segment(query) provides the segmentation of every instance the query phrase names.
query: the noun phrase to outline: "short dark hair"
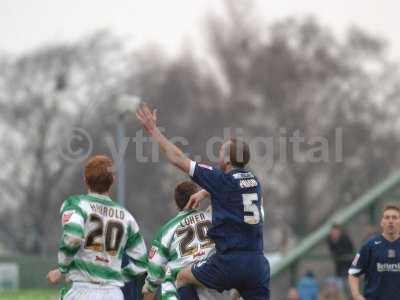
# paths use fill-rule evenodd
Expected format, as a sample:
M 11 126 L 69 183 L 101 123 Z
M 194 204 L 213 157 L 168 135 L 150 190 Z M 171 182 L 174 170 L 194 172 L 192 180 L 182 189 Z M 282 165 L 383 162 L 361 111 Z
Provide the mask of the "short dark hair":
M 113 161 L 108 157 L 104 155 L 97 155 L 90 158 L 86 164 L 84 173 L 86 183 L 91 191 L 101 194 L 107 192 L 110 188 L 113 183 L 114 179 L 113 173 L 112 168 L 113 170 Z
M 181 211 L 184 207 L 185 207 L 189 200 L 191 196 L 199 190 L 198 186 L 194 183 L 191 181 L 186 181 L 182 182 L 176 186 L 174 195 L 176 204 Z
M 394 204 L 388 204 L 384 206 L 383 213 L 387 211 L 388 210 L 392 210 L 397 211 L 400 215 L 400 207 L 398 205 Z
M 230 162 L 232 166 L 242 168 L 246 166 L 250 160 L 250 152 L 249 145 L 245 142 L 241 140 L 232 137 L 227 145 L 228 148 L 226 149 L 229 159 Z
M 336 229 L 342 231 L 343 229 L 342 225 L 338 223 L 334 223 L 333 225 L 332 223 L 331 229 Z

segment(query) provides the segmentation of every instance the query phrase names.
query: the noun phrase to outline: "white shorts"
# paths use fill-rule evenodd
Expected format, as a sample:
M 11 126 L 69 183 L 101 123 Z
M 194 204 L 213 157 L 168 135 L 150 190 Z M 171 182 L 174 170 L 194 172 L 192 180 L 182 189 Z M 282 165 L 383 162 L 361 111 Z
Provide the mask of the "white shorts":
M 217 290 L 213 290 L 203 287 L 198 287 L 197 289 L 197 293 L 200 300 L 216 300 L 221 299 L 221 294 L 216 291 Z
M 204 287 L 200 287 L 198 288 L 197 289 L 197 293 L 199 297 L 200 300 L 231 300 L 232 298 L 231 292 L 229 291 L 225 291 L 221 293 L 215 290 Z
M 122 291 L 120 287 L 109 285 L 103 285 L 87 283 L 79 282 L 74 282 L 71 289 L 67 293 L 64 297 L 64 300 L 124 300 Z
M 207 287 L 198 287 L 197 289 L 197 293 L 200 300 L 223 300 L 227 299 L 231 300 L 232 298 L 231 293 L 228 291 L 224 291 L 223 293 L 219 293 L 218 291 L 206 288 Z M 165 299 L 170 300 L 178 300 L 177 292 L 174 284 L 168 281 L 161 284 L 161 290 L 163 297 L 161 298 Z M 164 295 L 169 292 L 169 296 Z

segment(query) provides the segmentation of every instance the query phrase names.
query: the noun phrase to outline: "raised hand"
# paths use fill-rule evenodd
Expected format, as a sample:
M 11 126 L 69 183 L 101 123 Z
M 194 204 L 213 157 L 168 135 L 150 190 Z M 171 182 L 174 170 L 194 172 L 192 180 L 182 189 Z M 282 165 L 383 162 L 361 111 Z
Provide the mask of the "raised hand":
M 208 192 L 204 190 L 199 190 L 201 191 L 197 192 L 191 196 L 189 200 L 184 209 L 192 209 L 197 208 L 201 205 L 200 204 L 201 201 L 209 196 L 209 194 Z
M 147 104 L 143 102 L 141 103 L 140 103 L 137 109 L 136 114 L 137 117 L 146 131 L 151 135 L 157 127 L 157 123 L 156 110 L 151 111 Z

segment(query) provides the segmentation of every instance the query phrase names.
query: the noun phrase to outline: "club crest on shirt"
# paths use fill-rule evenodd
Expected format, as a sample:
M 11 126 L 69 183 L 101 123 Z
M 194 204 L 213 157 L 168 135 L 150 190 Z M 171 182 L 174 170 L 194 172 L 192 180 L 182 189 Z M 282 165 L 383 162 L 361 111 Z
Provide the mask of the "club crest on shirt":
M 395 258 L 396 256 L 396 251 L 393 249 L 389 249 L 388 252 L 388 258 Z

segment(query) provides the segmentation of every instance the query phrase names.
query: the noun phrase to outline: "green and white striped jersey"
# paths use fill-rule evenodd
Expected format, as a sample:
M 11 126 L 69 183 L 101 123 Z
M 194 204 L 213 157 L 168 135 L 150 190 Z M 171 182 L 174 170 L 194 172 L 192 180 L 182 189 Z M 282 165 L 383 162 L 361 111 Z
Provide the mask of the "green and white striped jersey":
M 125 280 L 146 272 L 147 261 L 146 248 L 143 238 L 139 232 L 139 228 L 135 220 L 128 211 L 114 202 L 107 196 L 96 194 L 88 194 L 86 195 L 72 196 L 66 199 L 61 208 L 62 227 L 63 231 L 58 256 L 59 269 L 72 281 L 96 283 L 123 286 Z M 124 252 L 129 256 L 131 262 L 123 269 L 121 268 L 122 256 Z
M 208 229 L 211 225 L 211 212 L 199 210 L 180 211 L 176 216 L 161 227 L 152 243 L 151 249 L 149 253 L 146 283 L 146 288 L 154 292 L 160 284 L 163 284 L 162 293 L 162 299 L 168 299 L 175 295 L 174 282 L 179 271 L 183 268 L 199 260 L 207 258 L 214 250 L 214 243 L 208 238 L 207 233 Z

